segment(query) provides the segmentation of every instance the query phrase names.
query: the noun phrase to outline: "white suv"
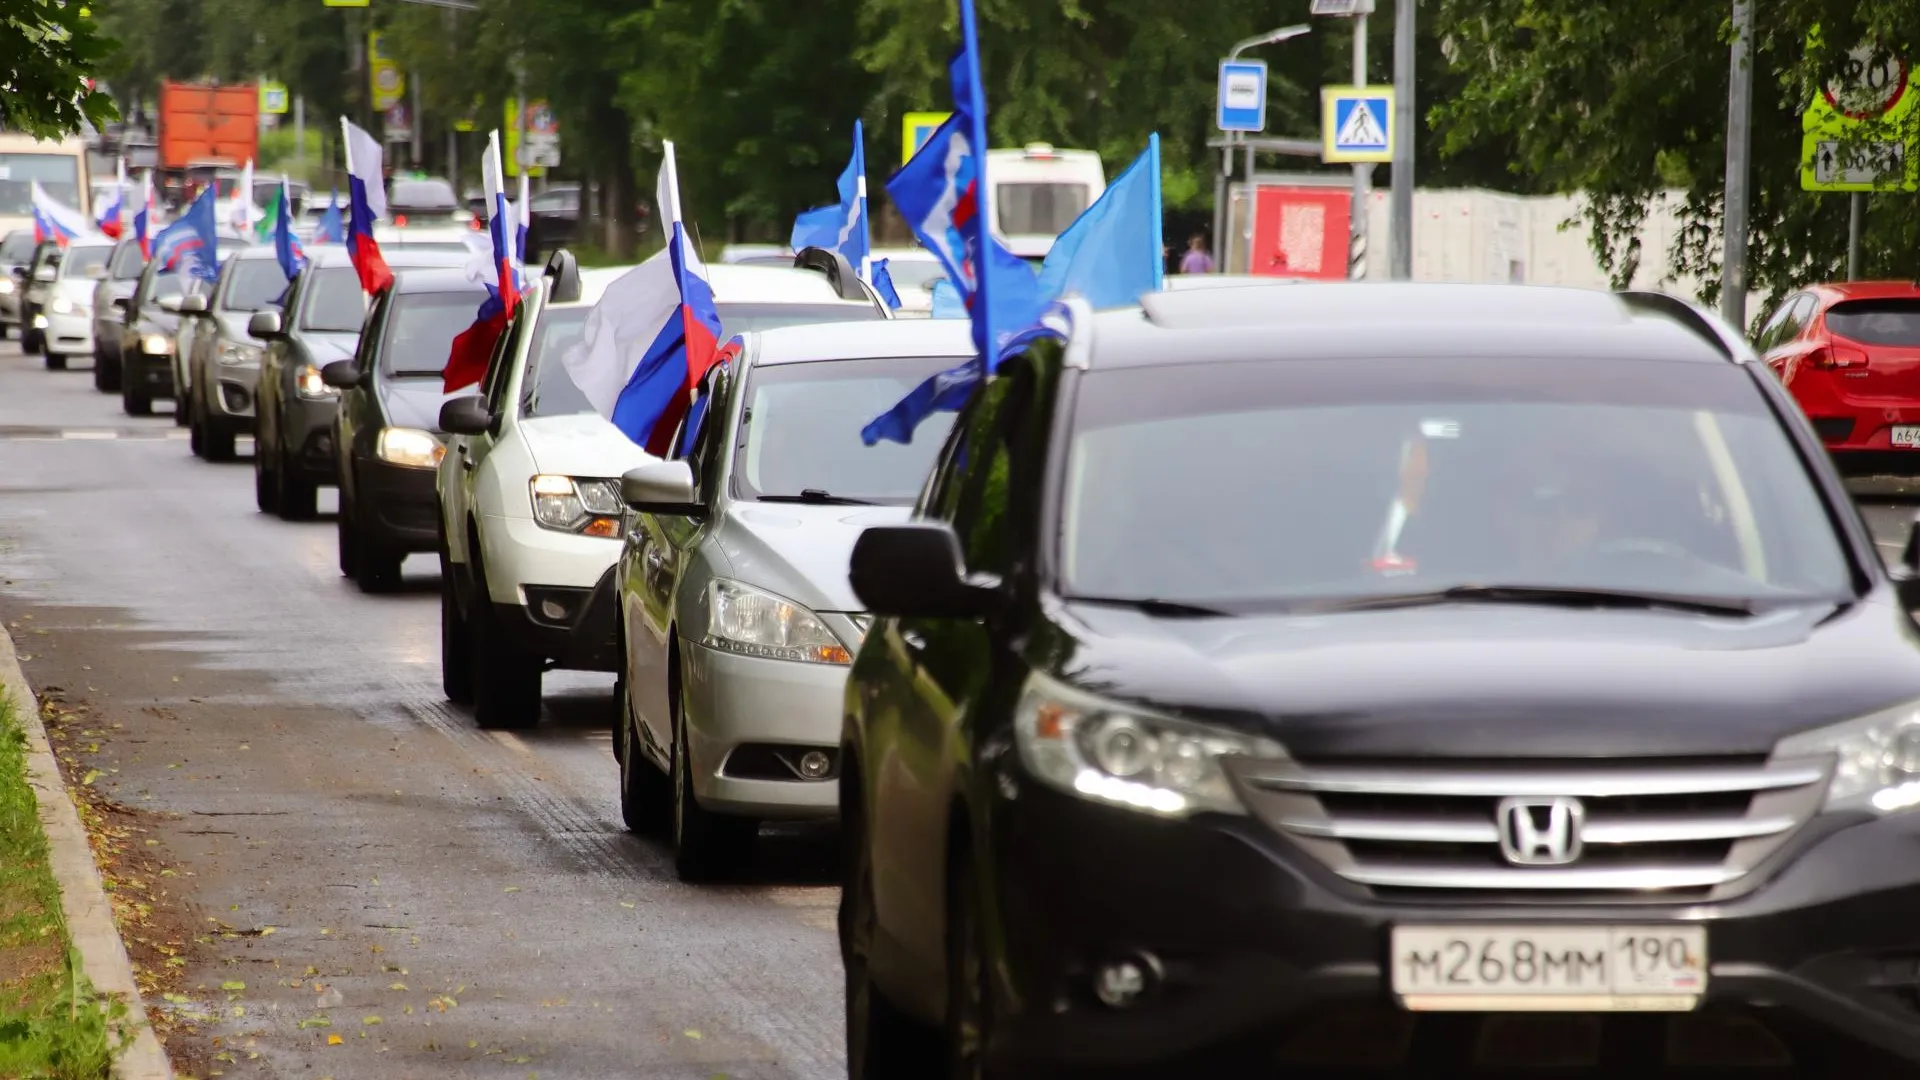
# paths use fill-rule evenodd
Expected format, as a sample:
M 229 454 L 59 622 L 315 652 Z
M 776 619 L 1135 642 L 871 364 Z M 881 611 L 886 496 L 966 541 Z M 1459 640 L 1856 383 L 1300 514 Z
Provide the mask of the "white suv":
M 653 459 L 592 409 L 565 370 L 561 355 L 582 336 L 590 307 L 626 269 L 575 271 L 570 256 L 560 252 L 507 325 L 478 394 L 448 401 L 439 421 L 451 438 L 439 469 L 443 689 L 450 701 L 472 704 L 479 727 L 519 729 L 538 723 L 543 672 L 553 669 L 615 672 L 619 667 L 614 570 L 630 520 L 618 482 L 622 474 Z M 725 335 L 797 324 L 887 318 L 888 310 L 860 282 L 812 269 L 720 265 L 707 268 Z

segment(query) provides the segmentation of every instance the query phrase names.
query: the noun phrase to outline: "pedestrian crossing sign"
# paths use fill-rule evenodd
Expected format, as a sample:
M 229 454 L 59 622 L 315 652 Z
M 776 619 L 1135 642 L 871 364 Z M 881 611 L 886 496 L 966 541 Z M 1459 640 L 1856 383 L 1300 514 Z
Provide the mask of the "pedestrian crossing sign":
M 1388 162 L 1392 161 L 1394 133 L 1392 127 L 1394 96 L 1392 86 L 1330 86 L 1322 88 L 1323 161 L 1330 163 L 1366 162 Z

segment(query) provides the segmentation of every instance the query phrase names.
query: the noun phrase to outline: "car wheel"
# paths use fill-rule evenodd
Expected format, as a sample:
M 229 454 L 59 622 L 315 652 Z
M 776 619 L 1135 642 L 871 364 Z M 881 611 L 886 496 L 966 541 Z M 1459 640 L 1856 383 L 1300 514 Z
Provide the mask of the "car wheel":
M 274 475 L 278 498 L 280 516 L 287 521 L 303 521 L 312 519 L 317 514 L 317 485 L 310 479 L 288 469 L 286 461 L 276 456 Z
M 253 457 L 256 499 L 256 505 L 260 512 L 278 515 L 279 511 L 278 491 L 273 477 L 271 451 L 264 440 L 257 440 Z
M 343 496 L 341 518 L 351 522 L 351 536 L 354 546 L 352 560 L 355 571 L 354 578 L 364 593 L 391 592 L 399 586 L 404 555 L 378 543 L 366 529 L 362 528 L 357 520 L 357 508 L 350 519 L 347 514 L 348 502 Z
M 615 742 L 620 773 L 620 796 L 623 821 L 629 831 L 641 835 L 655 834 L 666 821 L 670 794 L 667 777 L 640 751 L 636 721 L 632 714 L 627 678 L 623 674 L 615 683 Z
M 93 372 L 93 383 L 96 391 L 103 393 L 113 393 L 118 391 L 120 383 L 120 362 L 105 359 L 97 355 Z
M 236 457 L 236 433 L 229 429 L 219 429 L 210 424 L 203 423 L 201 438 L 202 449 L 205 460 L 216 463 L 232 462 Z M 176 409 L 182 408 L 177 404 Z
M 188 423 L 189 437 L 189 448 L 193 456 L 207 460 L 206 435 L 205 427 L 196 416 L 191 416 Z
M 944 1056 L 937 1033 L 902 1013 L 871 979 L 869 959 L 876 921 L 870 852 L 857 815 L 843 820 L 842 897 L 838 922 L 845 983 L 844 1000 L 849 1080 L 890 1080 L 895 1077 L 937 1077 L 942 1074 Z
M 520 730 L 535 727 L 539 721 L 543 659 L 518 648 L 507 638 L 482 591 L 475 599 L 474 608 L 466 622 L 472 647 L 472 671 L 474 679 L 474 709 L 477 727 L 489 730 Z
M 719 880 L 736 871 L 749 858 L 759 824 L 751 819 L 713 813 L 700 806 L 692 787 L 690 758 L 684 715 L 676 685 L 670 703 L 674 720 L 674 743 L 672 757 L 672 817 L 676 872 L 682 881 L 695 882 Z
M 473 704 L 475 691 L 472 669 L 473 649 L 466 621 L 461 617 L 457 593 L 456 569 L 445 552 L 444 543 L 440 556 L 441 577 L 440 596 L 441 662 L 443 692 L 448 700 L 456 704 Z
M 133 378 L 122 378 L 120 386 L 124 413 L 130 416 L 148 416 L 152 414 L 152 396 Z
M 359 568 L 357 563 L 358 543 L 354 526 L 351 503 L 343 493 L 336 517 L 337 533 L 337 559 L 339 571 L 343 577 L 352 580 L 356 578 Z
M 995 1074 L 987 1067 L 985 1051 L 991 1028 L 991 1000 L 987 985 L 987 968 L 978 911 L 976 883 L 970 858 L 963 852 L 953 860 L 948 873 L 947 919 L 947 961 L 946 1074 L 954 1080 L 985 1080 Z
M 45 367 L 49 370 L 65 370 L 68 365 L 68 358 L 63 354 L 46 353 L 44 359 Z
M 199 411 L 191 404 L 196 396 L 189 391 L 185 399 L 176 396 L 173 414 L 175 426 L 180 427 L 189 427 Z

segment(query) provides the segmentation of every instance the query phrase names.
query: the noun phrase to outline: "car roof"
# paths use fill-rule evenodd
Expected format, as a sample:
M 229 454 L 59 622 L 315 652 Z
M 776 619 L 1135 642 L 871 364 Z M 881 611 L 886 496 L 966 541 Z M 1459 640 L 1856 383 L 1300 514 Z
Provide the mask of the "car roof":
M 1196 289 L 1229 288 L 1247 286 L 1267 286 L 1297 282 L 1303 279 L 1242 274 L 1209 273 L 1205 274 L 1173 274 L 1165 276 L 1162 286 L 1165 291 L 1182 291 Z
M 391 268 L 464 266 L 471 256 L 467 253 L 429 248 L 409 248 L 403 245 L 389 249 L 383 248 L 383 257 Z M 305 251 L 311 265 L 326 268 L 351 265 L 351 258 L 344 244 L 306 245 Z
M 1286 284 L 1184 290 L 1143 294 L 1139 307 L 1096 314 L 1089 329 L 1075 332 L 1077 352 L 1094 368 L 1155 366 L 1174 363 L 1264 360 L 1466 356 L 1528 358 L 1549 362 L 1562 358 L 1724 362 L 1747 357 L 1737 335 L 1683 300 L 1658 294 L 1505 284 L 1302 282 Z
M 111 248 L 117 245 L 119 241 L 104 237 L 84 237 L 74 239 L 67 245 L 69 249 L 88 248 Z
M 241 248 L 231 255 L 229 259 L 241 259 L 250 261 L 277 258 L 277 253 L 273 245 L 255 245 Z M 230 261 L 223 258 L 223 262 Z
M 1812 291 L 1823 294 L 1830 302 L 1867 299 L 1920 298 L 1920 284 L 1913 281 L 1855 281 L 1849 282 L 1824 283 L 1812 287 Z
M 551 306 L 560 308 L 589 307 L 598 302 L 609 285 L 634 268 L 630 265 L 626 266 L 583 269 L 579 271 L 581 290 L 577 300 Z
M 884 259 L 903 262 L 937 262 L 938 260 L 931 252 L 919 247 L 903 247 L 901 248 L 874 248 L 870 253 L 870 257 L 875 260 Z
M 443 267 L 407 268 L 396 275 L 395 291 L 401 294 L 433 292 L 471 292 L 477 295 L 484 293 L 484 286 L 468 277 L 465 268 Z
M 722 263 L 706 265 L 706 273 L 717 303 L 796 304 L 846 304 L 851 310 L 872 307 L 869 301 L 842 299 L 822 272 L 791 267 L 746 266 Z M 590 306 L 598 301 L 611 283 L 636 267 L 630 266 L 581 270 L 581 291 L 579 299 L 556 307 Z
M 959 359 L 975 355 L 970 322 L 963 320 L 900 319 L 896 320 L 872 320 L 804 325 L 753 332 L 748 343 L 754 365 L 800 363 L 823 360 L 871 358 L 949 356 Z

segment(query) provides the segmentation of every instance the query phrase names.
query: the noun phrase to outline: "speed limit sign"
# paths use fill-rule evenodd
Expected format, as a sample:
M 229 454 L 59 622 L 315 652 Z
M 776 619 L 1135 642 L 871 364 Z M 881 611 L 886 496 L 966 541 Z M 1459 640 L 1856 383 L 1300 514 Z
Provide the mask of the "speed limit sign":
M 1822 86 L 1823 94 L 1828 104 L 1841 115 L 1857 120 L 1877 119 L 1892 110 L 1907 91 L 1909 71 L 1905 61 L 1882 48 L 1872 45 L 1862 45 L 1848 54 L 1838 75 Z

